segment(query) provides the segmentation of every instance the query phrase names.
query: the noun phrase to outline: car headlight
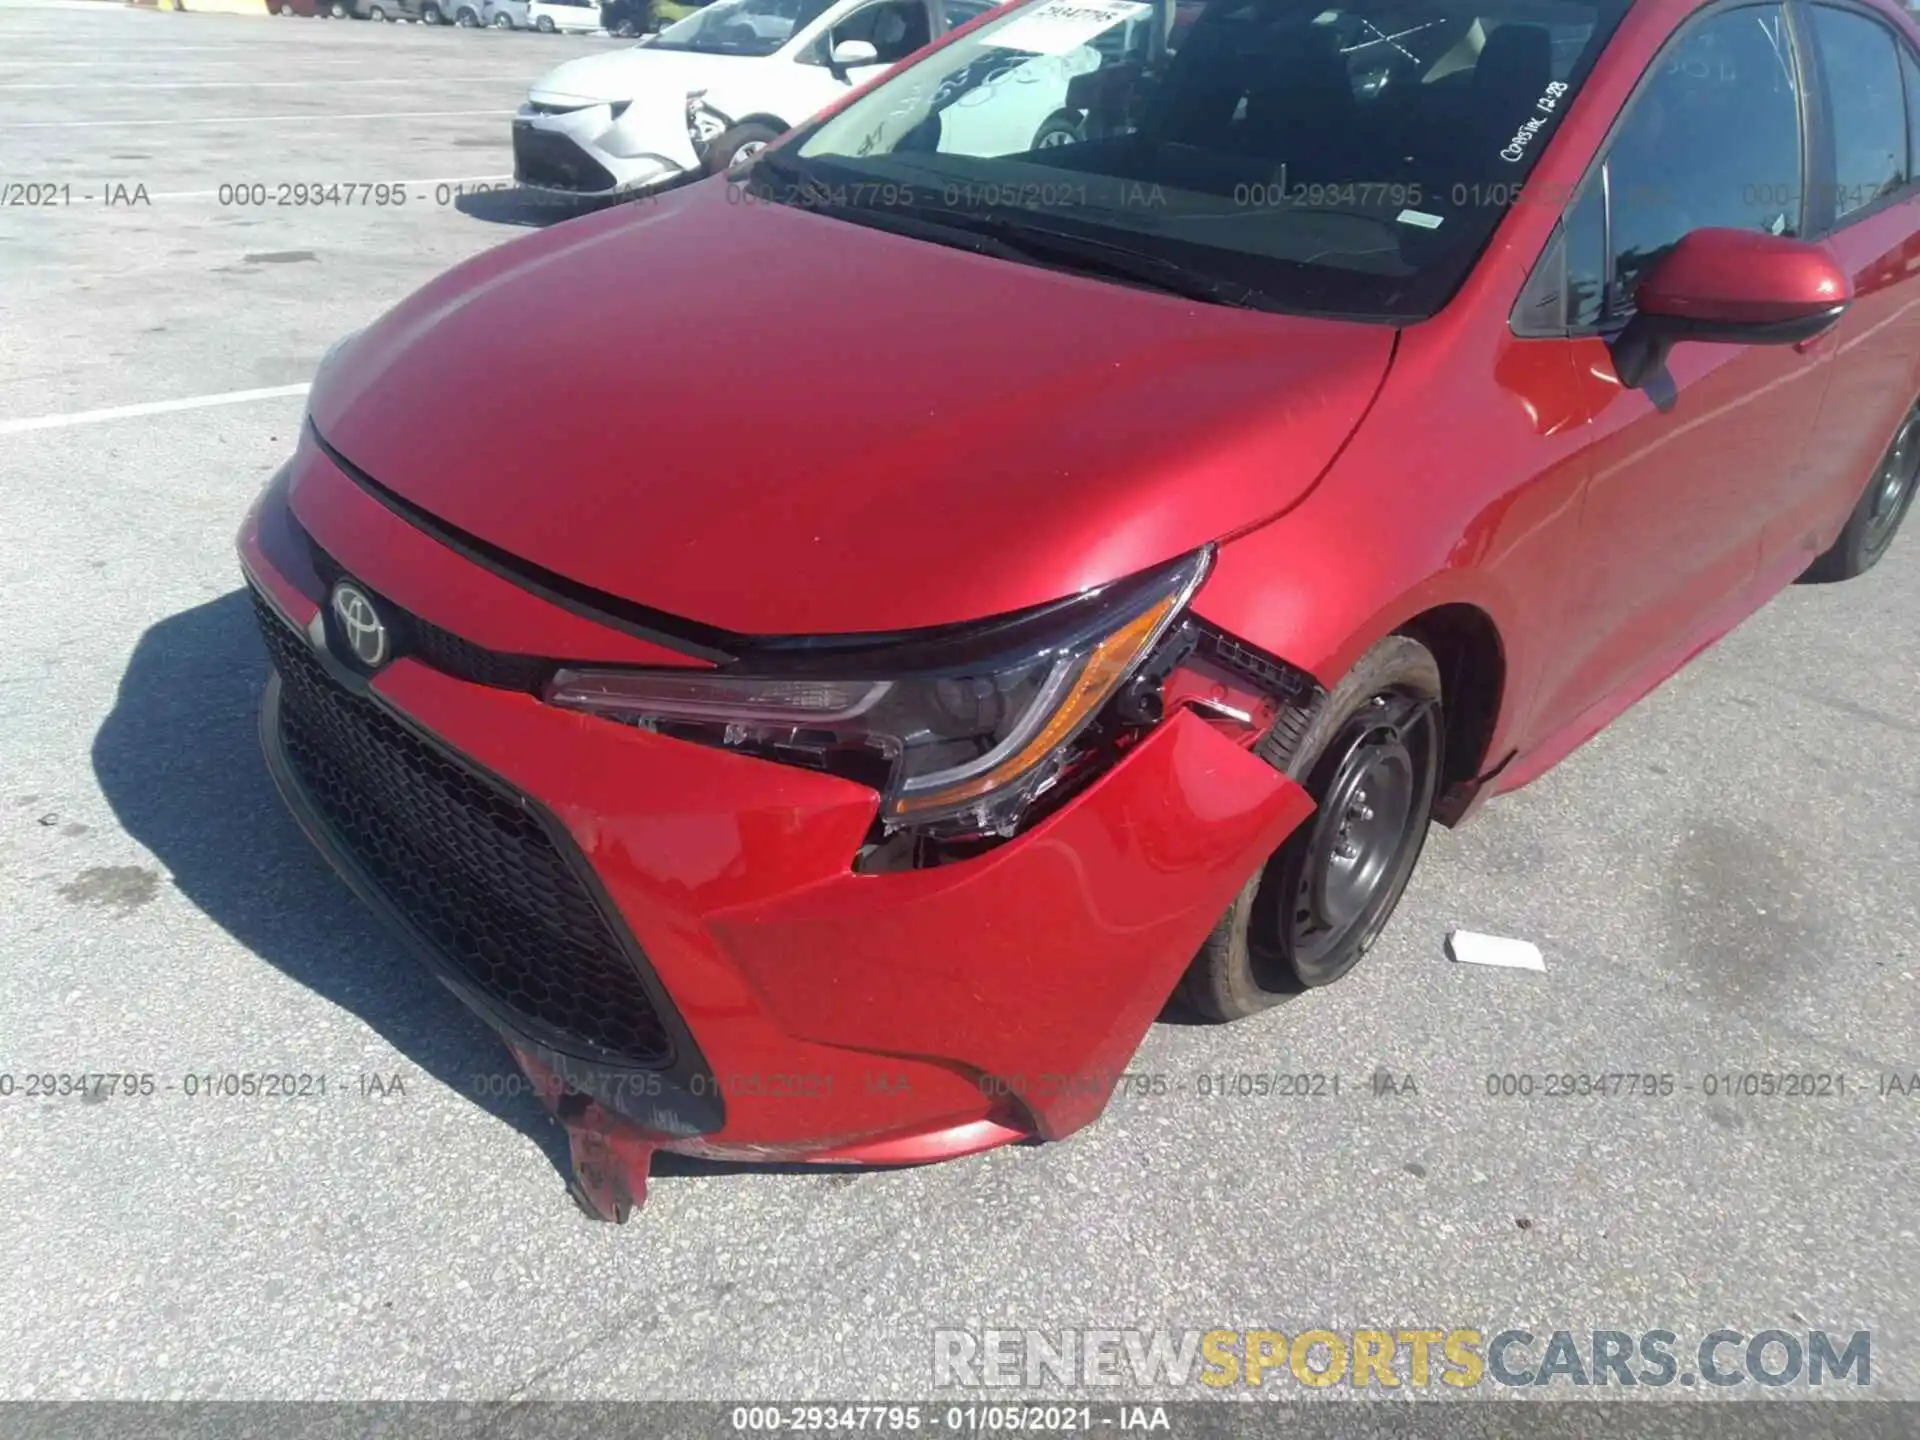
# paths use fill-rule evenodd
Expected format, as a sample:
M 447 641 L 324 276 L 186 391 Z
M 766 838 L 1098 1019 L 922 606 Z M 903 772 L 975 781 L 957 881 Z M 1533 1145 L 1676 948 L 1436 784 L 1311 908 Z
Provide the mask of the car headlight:
M 689 92 L 685 101 L 685 112 L 689 135 L 696 149 L 703 150 L 729 128 L 730 122 L 726 116 L 706 105 L 703 98 L 707 92 L 703 89 Z
M 854 649 L 831 642 L 799 642 L 744 663 L 708 671 L 563 668 L 545 689 L 545 700 L 677 738 L 844 776 L 880 790 L 883 829 L 928 828 L 937 833 L 1012 834 L 1030 804 L 1055 783 L 1076 742 L 1172 628 L 1207 571 L 1211 551 L 1200 551 L 1173 564 L 1050 606 L 998 620 Z

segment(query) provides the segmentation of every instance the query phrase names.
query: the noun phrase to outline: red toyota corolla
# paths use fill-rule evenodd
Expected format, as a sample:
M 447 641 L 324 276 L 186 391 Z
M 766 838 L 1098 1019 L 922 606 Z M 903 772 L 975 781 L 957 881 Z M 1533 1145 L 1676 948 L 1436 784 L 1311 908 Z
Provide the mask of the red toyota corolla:
M 245 522 L 239 546 L 275 667 L 262 712 L 268 763 L 314 843 L 506 1040 L 571 1133 L 582 1201 L 616 1219 L 641 1200 L 653 1148 L 727 1158 L 885 1163 L 937 1159 L 1086 1125 L 1169 995 L 1225 1020 L 1349 971 L 1389 919 L 1428 829 L 1538 775 L 1792 579 L 1856 576 L 1887 550 L 1920 470 L 1920 31 L 1892 4 L 1557 0 L 1202 0 L 1033 0 L 936 36 L 936 46 L 729 176 L 527 236 L 456 267 L 335 350 L 317 378 L 301 443 Z M 865 53 L 837 37 L 820 64 Z

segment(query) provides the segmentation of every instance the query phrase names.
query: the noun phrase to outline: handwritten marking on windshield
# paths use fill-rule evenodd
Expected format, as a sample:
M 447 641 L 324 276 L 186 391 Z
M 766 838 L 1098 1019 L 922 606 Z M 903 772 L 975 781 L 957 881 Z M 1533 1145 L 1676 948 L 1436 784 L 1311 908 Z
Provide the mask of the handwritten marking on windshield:
M 1570 87 L 1564 83 L 1555 81 L 1548 84 L 1545 91 L 1533 107 L 1537 113 L 1523 122 L 1507 145 L 1499 151 L 1500 158 L 1511 163 L 1521 161 L 1527 153 L 1527 148 L 1538 135 L 1550 125 L 1552 117 Z

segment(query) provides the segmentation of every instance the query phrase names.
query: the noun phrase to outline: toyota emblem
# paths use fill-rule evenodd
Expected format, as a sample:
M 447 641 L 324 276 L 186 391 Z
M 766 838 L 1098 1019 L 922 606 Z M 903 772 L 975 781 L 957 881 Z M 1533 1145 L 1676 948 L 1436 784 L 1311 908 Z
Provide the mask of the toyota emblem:
M 330 605 L 339 626 L 342 637 L 355 659 L 368 669 L 378 668 L 389 656 L 389 637 L 387 629 L 370 598 L 354 584 L 342 580 L 332 590 Z

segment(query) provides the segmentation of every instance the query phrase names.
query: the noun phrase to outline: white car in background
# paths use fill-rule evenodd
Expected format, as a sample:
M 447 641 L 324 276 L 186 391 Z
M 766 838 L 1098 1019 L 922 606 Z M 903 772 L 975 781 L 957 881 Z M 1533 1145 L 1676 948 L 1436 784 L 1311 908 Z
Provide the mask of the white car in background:
M 597 0 L 531 0 L 527 7 L 531 26 L 541 32 L 591 33 L 602 29 L 601 11 Z
M 746 160 L 784 132 L 952 28 L 989 8 L 992 0 L 714 0 L 711 4 L 635 46 L 565 62 L 537 80 L 512 123 L 516 181 L 524 187 L 557 194 L 606 197 L 645 192 L 694 175 L 723 172 Z

